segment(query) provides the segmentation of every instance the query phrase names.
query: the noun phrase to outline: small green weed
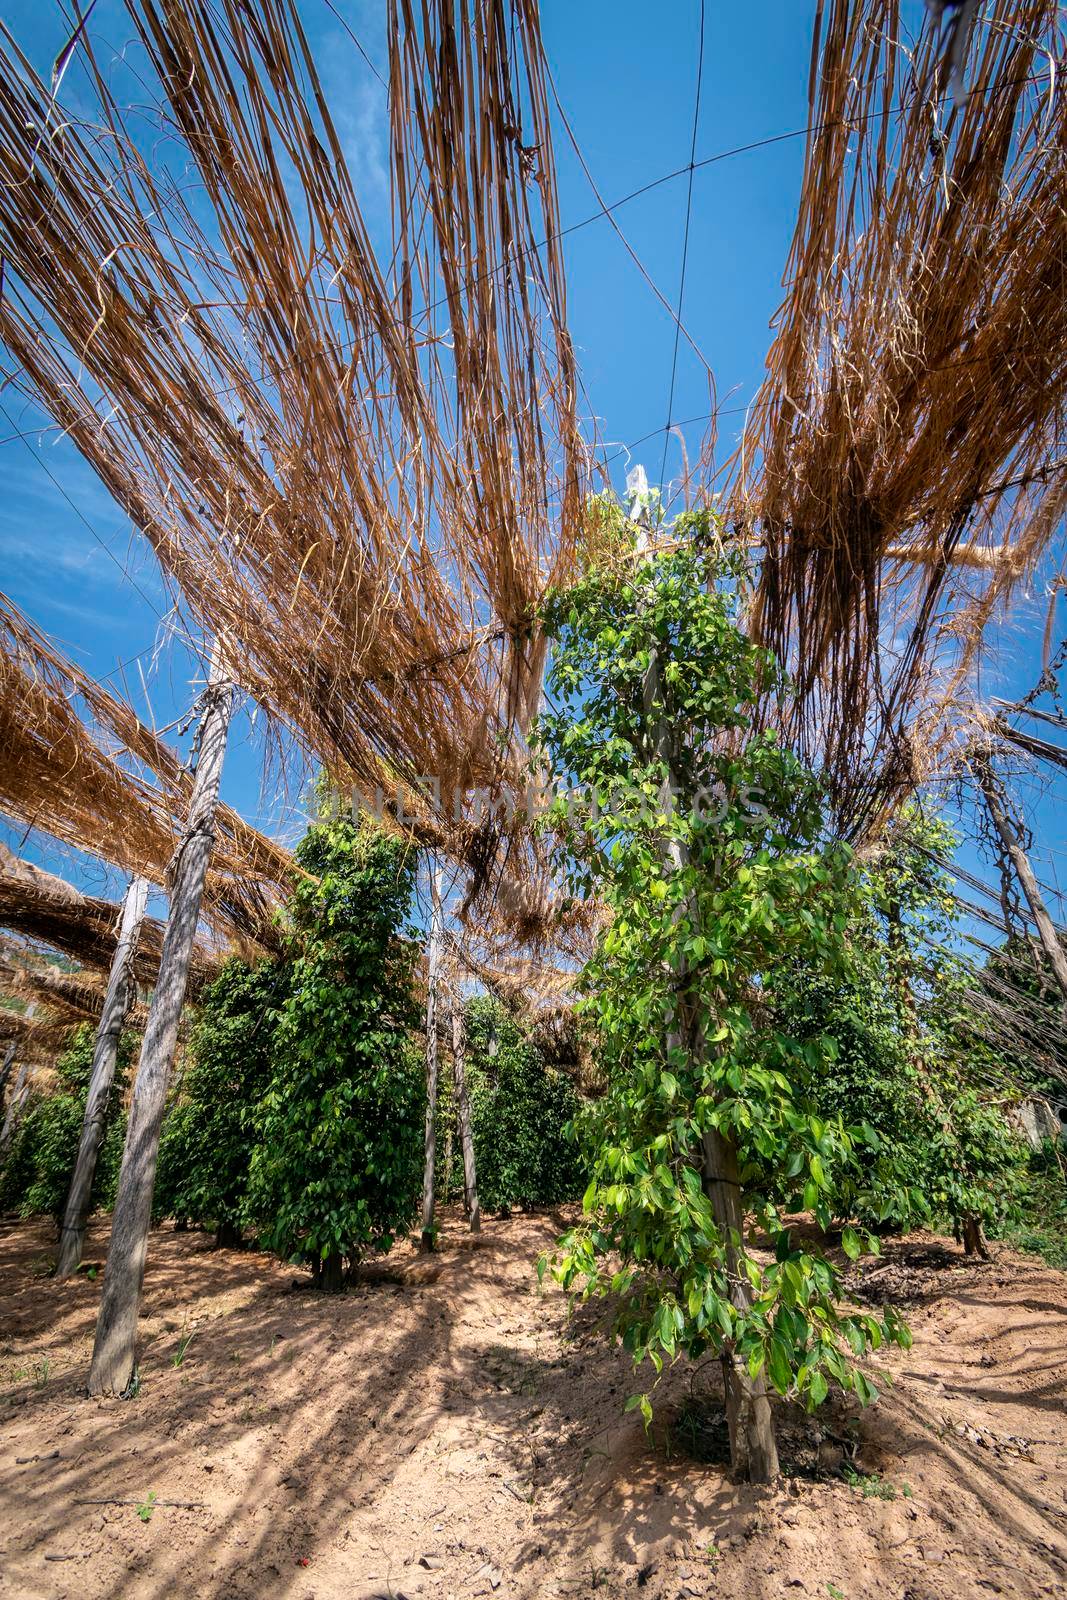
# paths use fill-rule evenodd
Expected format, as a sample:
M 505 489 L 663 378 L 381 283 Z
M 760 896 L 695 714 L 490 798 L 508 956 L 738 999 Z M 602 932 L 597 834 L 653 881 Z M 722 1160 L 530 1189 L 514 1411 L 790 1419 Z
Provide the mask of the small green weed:
M 34 1384 L 37 1389 L 42 1389 L 47 1385 L 51 1370 L 51 1362 L 49 1358 L 45 1358 L 33 1365 L 33 1374 Z
M 856 1472 L 850 1464 L 846 1463 L 842 1470 L 844 1478 L 849 1487 L 860 1490 L 865 1499 L 873 1498 L 885 1501 L 894 1501 L 899 1494 L 904 1498 L 912 1498 L 911 1487 L 905 1484 L 899 1487 L 884 1479 L 877 1473 L 865 1475 Z
M 136 1505 L 136 1513 L 141 1521 L 146 1524 L 151 1521 L 157 1498 L 155 1491 L 150 1491 L 143 1502 Z
M 1057 1228 L 1033 1224 L 1008 1222 L 1001 1227 L 998 1235 L 1001 1242 L 1022 1253 L 1038 1256 L 1048 1265 L 1062 1271 L 1067 1269 L 1067 1245 L 1063 1232 Z
M 827 1582 L 826 1587 L 830 1600 L 845 1600 L 844 1592 L 831 1582 Z
M 194 1331 L 187 1334 L 182 1334 L 179 1339 L 177 1351 L 171 1358 L 171 1366 L 176 1369 L 181 1367 L 188 1349 L 194 1337 Z

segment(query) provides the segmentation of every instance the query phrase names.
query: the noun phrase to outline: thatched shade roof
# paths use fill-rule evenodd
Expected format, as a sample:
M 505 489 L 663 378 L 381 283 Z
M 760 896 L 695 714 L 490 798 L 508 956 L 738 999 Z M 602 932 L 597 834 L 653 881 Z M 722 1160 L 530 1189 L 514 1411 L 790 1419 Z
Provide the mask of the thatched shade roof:
M 784 303 L 744 449 L 746 471 L 733 505 L 764 553 L 755 625 L 793 668 L 796 695 L 778 714 L 835 774 L 842 819 L 855 831 L 883 796 L 920 779 L 952 721 L 944 716 L 972 664 L 986 622 L 1037 565 L 1067 511 L 1067 93 L 1059 71 L 1061 9 L 1054 0 L 992 0 L 975 21 L 963 70 L 969 96 L 954 110 L 937 30 L 928 24 L 919 43 L 904 25 L 898 0 L 826 0 L 818 9 L 810 82 L 811 128 Z
M 184 824 L 192 781 L 173 749 L 140 722 L 130 707 L 60 656 L 4 596 L 0 594 L 0 810 L 21 823 L 38 828 L 162 886 Z M 220 806 L 215 821 L 216 839 L 204 913 L 222 935 L 240 944 L 273 942 L 272 915 L 293 868 L 290 853 L 252 828 L 231 808 Z M 78 701 L 92 720 L 92 730 L 79 714 Z
M 50 91 L 8 41 L 0 49 L 0 241 L 7 268 L 0 331 L 14 362 L 13 383 L 51 412 L 150 542 L 205 632 L 228 640 L 240 684 L 345 786 L 437 780 L 440 795 L 416 803 L 416 830 L 485 873 L 488 838 L 454 810 L 465 790 L 522 788 L 521 732 L 536 706 L 544 655 L 530 620 L 546 584 L 566 572 L 578 533 L 583 477 L 540 38 L 531 0 L 473 0 L 392 6 L 389 62 L 394 239 L 376 252 L 295 6 L 288 0 L 129 0 L 144 69 L 136 99 L 155 98 L 164 138 L 146 115 L 130 121 L 92 60 L 92 21 L 78 39 L 90 62 L 92 110 L 50 106 Z M 196 183 L 170 180 L 188 166 Z
M 86 895 L 64 880 L 14 856 L 0 844 L 0 927 L 50 946 L 75 960 L 81 966 L 105 972 L 109 969 L 117 938 L 120 908 L 109 901 Z M 133 970 L 138 984 L 146 988 L 154 984 L 162 948 L 163 924 L 153 917 L 144 918 Z M 190 974 L 191 991 L 204 982 L 217 967 L 219 955 L 201 943 L 195 947 Z

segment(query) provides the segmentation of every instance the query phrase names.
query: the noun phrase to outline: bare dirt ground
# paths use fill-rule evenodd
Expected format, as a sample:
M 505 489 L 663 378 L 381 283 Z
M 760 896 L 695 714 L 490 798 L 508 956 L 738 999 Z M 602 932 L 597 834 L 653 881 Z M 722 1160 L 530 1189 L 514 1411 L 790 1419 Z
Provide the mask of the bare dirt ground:
M 44 1276 L 55 1242 L 46 1225 L 0 1222 L 0 1597 L 290 1597 L 294 1600 L 570 1596 L 689 1597 L 944 1600 L 1064 1594 L 1067 1575 L 1067 1276 L 1006 1252 L 988 1264 L 966 1265 L 953 1245 L 924 1236 L 887 1246 L 884 1262 L 866 1267 L 863 1294 L 908 1303 L 915 1348 L 888 1358 L 896 1384 L 866 1413 L 842 1401 L 814 1420 L 781 1410 L 782 1458 L 801 1473 L 766 1491 L 732 1483 L 726 1468 L 694 1460 L 720 1434 L 713 1407 L 718 1368 L 678 1365 L 659 1388 L 652 1441 L 622 1404 L 637 1386 L 626 1359 L 567 1322 L 562 1294 L 537 1291 L 532 1263 L 565 1219 L 547 1214 L 489 1223 L 476 1244 L 453 1216 L 432 1262 L 401 1249 L 381 1275 L 338 1298 L 293 1289 L 294 1271 L 263 1255 L 213 1250 L 206 1235 L 163 1230 L 153 1236 L 142 1324 L 141 1390 L 133 1400 L 96 1402 L 83 1398 L 100 1277 L 60 1285 Z M 103 1261 L 107 1231 L 93 1230 L 86 1261 Z M 153 1492 L 159 1503 L 144 1522 L 136 1510 Z

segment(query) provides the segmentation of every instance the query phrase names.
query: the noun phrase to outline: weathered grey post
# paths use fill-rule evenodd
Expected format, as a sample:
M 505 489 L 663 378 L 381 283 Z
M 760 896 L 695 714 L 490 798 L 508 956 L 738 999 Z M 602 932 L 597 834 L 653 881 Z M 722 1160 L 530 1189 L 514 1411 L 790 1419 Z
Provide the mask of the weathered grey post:
M 465 1067 L 465 1026 L 462 999 L 457 986 L 453 999 L 451 1018 L 452 1030 L 453 1064 L 457 1125 L 460 1137 L 463 1162 L 465 1187 L 470 1229 L 472 1233 L 480 1233 L 480 1207 L 478 1199 L 474 1151 Z
M 30 1090 L 28 1066 L 22 1065 L 16 1075 L 11 1097 L 0 1131 L 0 1162 L 4 1158 L 17 1126 L 25 1102 Z
M 15 1040 L 10 1040 L 5 1049 L 3 1062 L 0 1066 L 0 1119 L 4 1119 L 4 1111 L 7 1083 L 15 1057 L 17 1047 Z
M 149 885 L 146 879 L 134 877 L 129 884 L 122 905 L 119 931 L 95 1043 L 82 1132 L 61 1228 L 56 1278 L 64 1279 L 76 1272 L 81 1260 L 91 1192 L 107 1108 L 114 1077 L 120 1038 L 133 990 L 132 967 L 146 906 Z
M 31 1089 L 28 1066 L 24 1064 L 17 1070 L 10 1100 L 0 1130 L 0 1164 L 5 1157 L 8 1147 L 13 1137 Z M 5 1082 L 10 1073 L 17 1055 L 18 1041 L 14 1040 L 10 1044 L 5 1059 Z M 36 1001 L 30 1001 L 23 1014 L 25 1020 L 31 1020 L 36 1010 Z
M 198 731 L 198 754 L 187 825 L 172 864 L 170 905 L 157 982 L 152 996 L 128 1124 L 88 1386 L 90 1395 L 125 1393 L 134 1374 L 137 1321 L 143 1283 L 162 1118 L 208 866 L 214 838 L 213 825 L 234 694 L 216 644 Z
M 764 1377 L 751 1378 L 745 1363 L 730 1345 L 721 1356 L 732 1465 L 738 1473 L 755 1483 L 768 1483 L 778 1477 L 779 1465 L 772 1416 Z M 714 1130 L 703 1135 L 703 1186 L 724 1245 L 726 1273 L 731 1302 L 742 1314 L 751 1308 L 751 1289 L 740 1262 L 744 1231 L 744 1222 L 736 1147 L 731 1139 Z M 670 816 L 674 806 L 673 757 L 669 726 L 655 711 L 660 698 L 660 669 L 657 652 L 652 650 L 642 686 L 643 709 L 652 734 L 655 750 L 667 773 L 658 802 L 664 815 Z M 648 486 L 644 468 L 637 466 L 628 476 L 629 516 L 638 528 L 636 546 L 639 556 L 648 549 Z M 689 1039 L 676 1030 L 668 1036 L 668 1049 L 681 1045 L 698 1058 L 705 1056 L 707 1047 L 702 1032 Z M 688 865 L 688 850 L 682 841 L 673 838 L 666 846 L 666 863 L 678 873 Z M 678 976 L 683 985 L 688 966 L 683 957 Z
M 421 1245 L 423 1250 L 431 1251 L 434 1247 L 436 1136 L 436 1110 L 439 1060 L 438 1037 L 438 1011 L 442 934 L 441 877 L 439 863 L 435 855 L 431 871 L 431 889 L 432 901 L 428 948 L 428 967 L 426 1025 L 426 1072 L 427 1102 L 425 1123 L 424 1164 Z
M 1067 958 L 1042 896 L 1036 879 L 1018 833 L 1009 819 L 999 784 L 993 772 L 988 749 L 982 749 L 972 755 L 971 764 L 991 818 L 1013 866 L 1028 903 L 1044 949 L 1056 979 L 1067 1002 Z

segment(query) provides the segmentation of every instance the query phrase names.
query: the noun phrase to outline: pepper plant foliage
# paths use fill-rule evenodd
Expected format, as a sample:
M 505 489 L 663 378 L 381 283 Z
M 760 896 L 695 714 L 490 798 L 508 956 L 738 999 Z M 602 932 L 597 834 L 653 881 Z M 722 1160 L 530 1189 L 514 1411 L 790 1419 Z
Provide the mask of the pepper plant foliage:
M 83 1126 L 95 1044 L 95 1029 L 88 1022 L 73 1029 L 67 1048 L 55 1063 L 56 1089 L 30 1104 L 17 1127 L 0 1178 L 0 1209 L 18 1209 L 22 1215 L 51 1214 L 59 1224 L 64 1211 Z M 104 1127 L 94 1174 L 90 1205 L 109 1209 L 114 1200 L 125 1134 L 126 1117 L 121 1103 L 137 1041 L 129 1031 L 120 1036 L 115 1075 L 105 1111 Z
M 158 1214 L 212 1221 L 220 1229 L 238 1230 L 242 1224 L 255 1131 L 256 1107 L 270 1085 L 278 1020 L 289 989 L 289 968 L 285 963 L 267 959 L 251 964 L 232 956 L 198 1001 L 189 1043 L 189 1061 L 181 1083 L 181 1098 L 169 1112 L 162 1131 L 154 1206 Z
M 563 1132 L 579 1110 L 580 1100 L 566 1076 L 546 1065 L 534 1043 L 515 1018 L 492 996 L 472 998 L 466 1008 L 467 1075 L 479 1197 L 487 1211 L 555 1204 L 577 1198 L 585 1187 L 574 1143 Z
M 289 905 L 293 957 L 273 1043 L 273 1074 L 256 1113 L 256 1137 L 244 1214 L 269 1249 L 316 1264 L 347 1257 L 350 1263 L 371 1250 L 385 1249 L 412 1223 L 417 1209 L 424 1109 L 423 1075 L 411 1040 L 416 1018 L 412 982 L 416 945 L 405 936 L 416 863 L 414 852 L 369 822 L 343 819 L 313 827 L 297 849 L 297 863 L 307 874 L 296 883 Z
M 838 1275 L 818 1249 L 789 1232 L 787 1212 L 808 1209 L 829 1228 L 836 1177 L 864 1132 L 805 1109 L 793 1099 L 792 1078 L 809 1075 L 836 1052 L 828 1036 L 798 1040 L 774 1025 L 777 975 L 799 962 L 830 977 L 842 968 L 857 876 L 847 846 L 825 838 L 819 785 L 800 760 L 753 720 L 758 699 L 785 686 L 774 657 L 748 640 L 737 619 L 748 576 L 742 556 L 725 547 L 713 516 L 688 513 L 660 532 L 664 553 L 640 554 L 633 527 L 619 511 L 601 503 L 596 553 L 582 579 L 547 602 L 544 622 L 554 643 L 549 688 L 554 709 L 541 718 L 535 743 L 563 790 L 549 812 L 573 894 L 604 902 L 610 918 L 583 976 L 584 1007 L 594 1026 L 608 1091 L 577 1119 L 593 1168 L 581 1225 L 561 1239 L 552 1267 L 561 1282 L 584 1297 L 609 1291 L 615 1298 L 615 1330 L 638 1363 L 735 1348 L 754 1377 L 765 1370 L 775 1388 L 818 1405 L 833 1379 L 867 1402 L 875 1389 L 851 1360 L 890 1340 L 907 1346 L 909 1332 L 890 1309 L 881 1319 L 840 1310 Z M 713 1217 L 704 1168 L 704 1136 L 715 1130 L 736 1150 L 746 1233 L 726 1236 Z M 860 1254 L 860 1236 L 846 1229 L 845 1252 Z M 754 1252 L 750 1225 L 771 1248 Z
M 888 847 L 871 871 L 876 908 L 887 912 L 892 979 L 898 994 L 909 997 L 904 1003 L 908 1049 L 920 1064 L 924 1106 L 912 1129 L 912 1143 L 921 1149 L 925 1166 L 924 1193 L 935 1219 L 949 1218 L 958 1236 L 968 1220 L 995 1228 L 1014 1212 L 1026 1150 L 1004 1110 L 1023 1096 L 1017 1069 L 988 1034 L 970 996 L 972 980 L 960 958 L 957 931 L 959 916 L 950 874 L 938 863 L 949 857 L 959 840 L 945 821 L 912 806 L 905 809 L 889 830 Z
M 905 1230 L 949 1209 L 957 1221 L 969 1214 L 991 1218 L 982 1188 L 967 1182 L 956 1155 L 968 1144 L 974 1099 L 966 1090 L 968 1072 L 979 1066 L 985 1077 L 991 1068 L 988 1048 L 975 1038 L 964 1044 L 958 1026 L 966 1004 L 966 979 L 953 949 L 957 917 L 949 876 L 934 858 L 949 858 L 958 840 L 943 820 L 909 803 L 891 822 L 864 862 L 849 931 L 848 968 L 830 978 L 798 961 L 775 982 L 779 1026 L 802 1039 L 829 1032 L 839 1046 L 834 1060 L 793 1077 L 794 1094 L 824 1114 L 859 1108 L 877 1137 L 856 1145 L 848 1171 L 839 1171 L 833 1196 L 837 1216 L 858 1218 L 868 1225 Z

